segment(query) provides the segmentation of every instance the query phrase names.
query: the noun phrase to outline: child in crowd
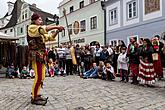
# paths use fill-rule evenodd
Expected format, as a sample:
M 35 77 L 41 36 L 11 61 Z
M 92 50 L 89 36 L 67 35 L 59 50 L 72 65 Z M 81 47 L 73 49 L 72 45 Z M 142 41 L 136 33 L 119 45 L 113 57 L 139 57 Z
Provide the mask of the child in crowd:
M 98 71 L 98 77 L 101 79 L 105 80 L 106 79 L 105 74 L 105 66 L 103 61 L 101 61 L 99 62 Z
M 32 67 L 29 72 L 30 77 L 33 78 L 35 77 L 34 69 Z
M 125 79 L 127 83 L 129 81 L 128 72 L 128 59 L 126 55 L 127 54 L 126 51 L 126 47 L 122 47 L 121 50 L 122 53 L 119 54 L 118 59 L 118 65 L 121 77 L 122 78 L 121 81 L 125 81 Z
M 80 77 L 83 77 L 83 73 L 85 73 L 85 69 L 84 62 L 81 62 L 81 64 L 79 68 L 80 72 Z
M 29 74 L 26 68 L 26 66 L 24 66 L 22 71 L 21 72 L 20 77 L 21 79 L 25 79 L 29 77 Z
M 84 79 L 91 78 L 97 78 L 99 76 L 97 74 L 98 68 L 96 64 L 97 63 L 93 63 L 93 67 L 89 70 L 84 73 L 83 72 L 83 77 Z
M 107 62 L 105 70 L 106 76 L 106 80 L 111 80 L 112 82 L 114 78 L 115 80 L 114 69 L 109 62 L 108 64 Z
M 58 62 L 54 63 L 54 67 L 55 75 L 58 75 L 56 76 L 60 75 L 60 71 L 58 63 L 56 63 Z
M 17 77 L 18 77 L 18 73 L 16 72 L 13 64 L 10 64 L 12 65 L 8 67 L 7 70 L 7 75 L 8 77 L 13 79 Z
M 54 77 L 54 70 L 53 59 L 50 58 L 48 64 L 48 69 L 49 67 L 48 72 L 50 77 Z

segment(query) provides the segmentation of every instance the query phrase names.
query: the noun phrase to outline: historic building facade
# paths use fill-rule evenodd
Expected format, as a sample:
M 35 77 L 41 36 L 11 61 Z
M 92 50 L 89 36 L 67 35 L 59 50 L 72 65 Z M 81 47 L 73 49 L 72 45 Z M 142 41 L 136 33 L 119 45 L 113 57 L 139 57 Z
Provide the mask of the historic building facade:
M 60 4 L 58 8 L 59 10 L 59 15 L 60 19 L 59 20 L 61 25 L 66 27 L 66 22 L 64 17 L 63 10 L 65 7 L 69 26 L 69 33 L 74 44 L 78 44 L 82 45 L 89 44 L 92 42 L 99 42 L 100 44 L 104 44 L 104 12 L 102 8 L 102 0 L 63 0 Z M 65 43 L 69 41 L 67 28 L 65 28 L 65 32 L 64 30 L 60 35 L 59 39 L 60 43 Z
M 127 44 L 129 41 L 129 37 L 133 36 L 136 37 L 137 37 L 138 42 L 140 38 L 150 38 L 158 34 L 158 35 L 162 35 L 163 32 L 165 32 L 165 6 L 165 1 L 163 0 L 109 0 L 105 3 L 106 15 L 106 38 L 107 43 L 114 44 L 114 41 L 117 42 L 117 40 L 122 40 Z
M 36 4 L 33 4 L 31 5 L 25 2 L 23 1 L 25 0 L 16 0 L 16 2 L 14 3 L 10 2 L 6 2 L 8 3 L 8 11 L 4 17 L 2 18 L 0 18 L 0 32 L 2 32 L 11 36 L 15 37 L 19 37 L 19 42 L 16 42 L 20 45 L 26 45 L 28 44 L 26 39 L 27 33 L 27 27 L 31 22 L 31 15 L 35 12 L 36 12 L 41 15 L 42 18 L 44 22 L 44 24 L 47 24 L 46 20 L 53 19 L 53 15 L 49 13 L 45 12 L 40 9 L 36 7 Z M 57 44 L 57 41 L 53 43 L 54 45 Z M 54 22 L 53 20 L 52 22 Z

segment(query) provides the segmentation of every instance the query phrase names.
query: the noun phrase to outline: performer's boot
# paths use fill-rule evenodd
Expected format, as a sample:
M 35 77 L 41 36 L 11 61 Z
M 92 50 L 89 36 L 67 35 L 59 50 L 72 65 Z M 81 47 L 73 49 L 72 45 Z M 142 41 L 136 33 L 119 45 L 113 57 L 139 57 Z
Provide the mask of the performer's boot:
M 42 95 L 38 95 L 38 97 L 37 97 L 39 100 L 46 101 L 48 100 L 48 97 L 43 97 Z
M 37 99 L 31 99 L 31 104 L 40 105 L 41 105 L 45 106 L 47 102 L 47 100 L 40 100 L 36 98 Z

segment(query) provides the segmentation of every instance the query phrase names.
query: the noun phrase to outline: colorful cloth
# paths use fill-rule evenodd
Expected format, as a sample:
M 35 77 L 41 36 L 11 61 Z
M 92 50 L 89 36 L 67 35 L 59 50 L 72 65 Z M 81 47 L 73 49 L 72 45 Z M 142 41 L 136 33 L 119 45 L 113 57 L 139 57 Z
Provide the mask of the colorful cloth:
M 156 81 L 155 76 L 156 78 L 156 74 L 154 70 L 153 63 L 143 62 L 145 61 L 140 60 L 140 71 L 139 72 L 138 79 L 140 82 L 140 83 L 144 84 L 153 85 Z

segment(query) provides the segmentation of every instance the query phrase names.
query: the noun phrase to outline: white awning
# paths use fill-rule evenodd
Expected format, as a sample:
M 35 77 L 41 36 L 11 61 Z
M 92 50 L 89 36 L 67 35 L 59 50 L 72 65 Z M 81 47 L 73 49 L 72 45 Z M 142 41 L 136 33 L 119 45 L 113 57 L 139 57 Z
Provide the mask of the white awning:
M 13 37 L 9 35 L 5 34 L 1 32 L 0 33 L 0 39 L 3 40 L 19 40 L 19 37 Z

